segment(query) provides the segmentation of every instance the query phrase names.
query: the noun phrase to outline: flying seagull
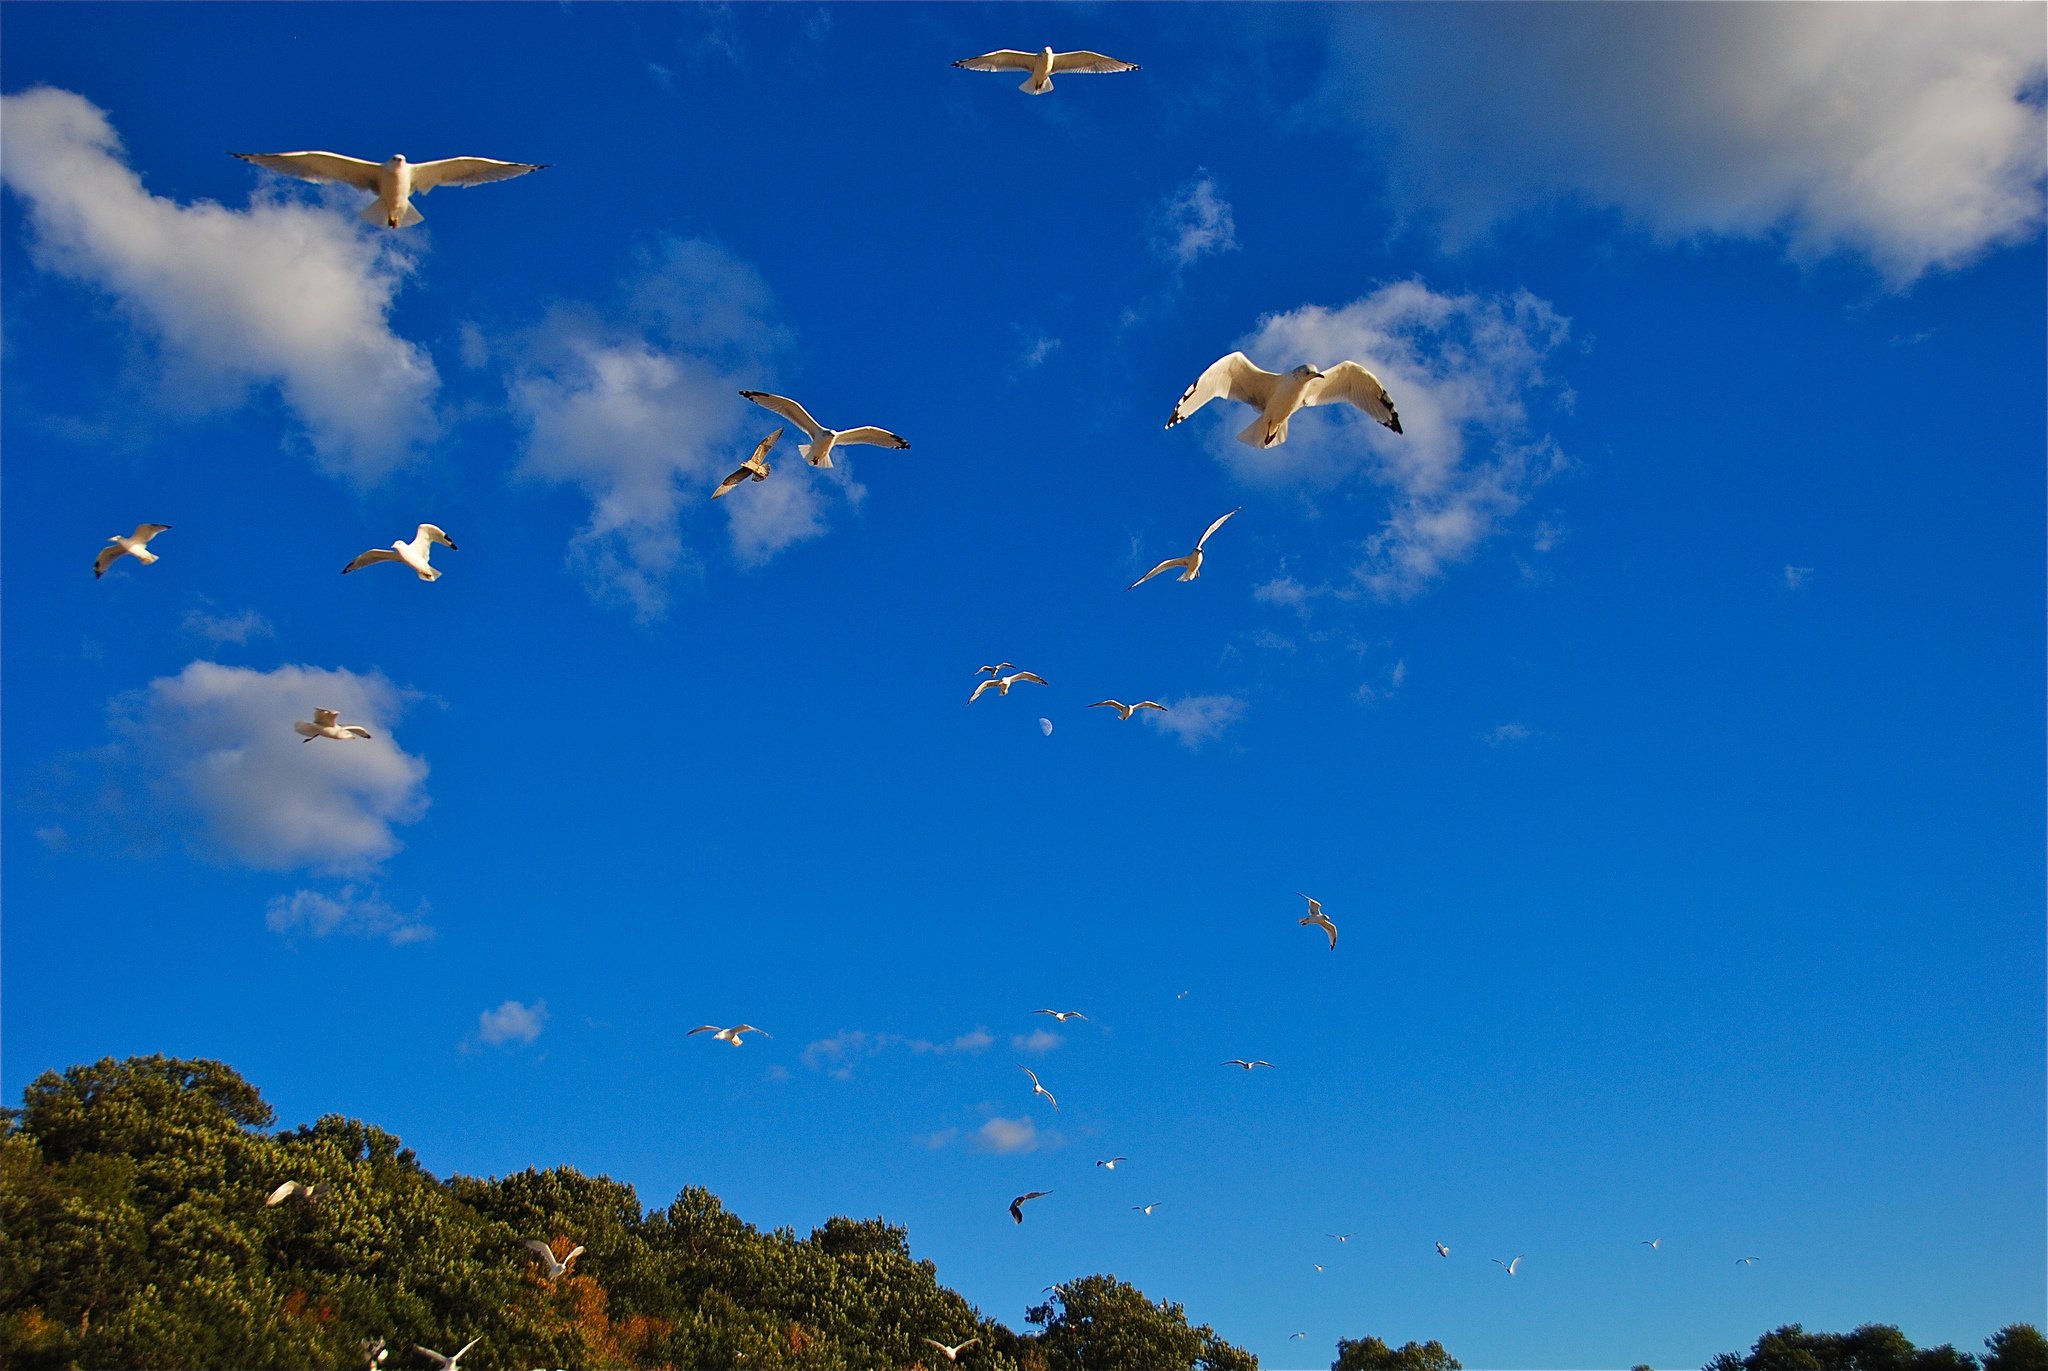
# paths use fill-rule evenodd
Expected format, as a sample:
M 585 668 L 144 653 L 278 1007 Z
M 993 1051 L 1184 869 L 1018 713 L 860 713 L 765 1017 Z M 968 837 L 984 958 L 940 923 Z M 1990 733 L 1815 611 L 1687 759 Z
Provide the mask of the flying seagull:
M 1031 1078 L 1034 1095 L 1043 1095 L 1052 1105 L 1056 1112 L 1059 1112 L 1059 1106 L 1053 1094 L 1045 1089 L 1030 1068 L 1019 1065 L 1021 1070 Z
M 743 1023 L 729 1028 L 723 1028 L 713 1025 L 702 1025 L 688 1030 L 686 1037 L 705 1032 L 712 1032 L 715 1040 L 725 1041 L 736 1047 L 742 1046 L 741 1035 L 748 1032 L 760 1033 L 764 1038 L 773 1036 L 749 1024 Z
M 1655 1250 L 1660 1249 L 1661 1245 L 1661 1237 L 1653 1240 L 1643 1240 L 1638 1244 L 1650 1246 Z
M 1272 1068 L 1273 1064 L 1268 1061 L 1262 1060 L 1247 1061 L 1243 1059 L 1230 1059 L 1220 1064 L 1235 1065 L 1249 1071 L 1256 1067 L 1263 1067 Z
M 552 1282 L 566 1273 L 570 1264 L 587 1249 L 581 1245 L 576 1246 L 564 1257 L 557 1259 L 550 1244 L 539 1240 L 527 1240 L 524 1245 L 541 1257 L 544 1263 L 546 1278 Z
M 1494 1264 L 1501 1266 L 1511 1277 L 1515 1275 L 1519 1263 L 1523 1258 L 1521 1254 L 1506 1262 L 1499 1259 L 1491 1259 Z
M 131 536 L 114 535 L 109 540 L 110 545 L 99 553 L 94 562 L 94 573 L 97 580 L 123 555 L 130 555 L 145 564 L 152 564 L 159 560 L 159 556 L 146 550 L 146 543 L 162 532 L 167 531 L 172 526 L 144 523 L 138 525 Z
M 971 704 L 990 688 L 995 688 L 1000 696 L 1006 696 L 1010 687 L 1021 680 L 1042 684 L 1049 684 L 1043 678 L 1032 672 L 1018 672 L 1006 677 L 992 677 L 979 683 L 971 695 L 968 703 Z
M 365 221 L 396 230 L 422 222 L 423 216 L 411 203 L 411 198 L 442 186 L 470 186 L 517 177 L 547 166 L 475 157 L 458 157 L 413 164 L 399 154 L 380 164 L 321 150 L 278 153 L 235 153 L 230 155 L 272 171 L 313 182 L 338 182 L 374 192 L 376 199 L 360 213 Z
M 757 445 L 750 456 L 742 464 L 740 468 L 724 479 L 713 492 L 711 498 L 721 498 L 743 482 L 750 479 L 757 482 L 765 480 L 771 472 L 771 467 L 764 459 L 765 455 L 774 445 L 784 431 L 784 427 L 779 427 Z
M 359 725 L 341 725 L 338 721 L 339 716 L 337 710 L 316 708 L 313 721 L 295 721 L 293 727 L 308 743 L 322 737 L 338 740 L 353 738 L 369 739 L 373 737 L 369 730 Z
M 1109 1159 L 1096 1161 L 1094 1165 L 1113 1171 L 1118 1163 L 1128 1159 L 1123 1156 L 1116 1156 Z
M 1090 51 L 1056 52 L 1048 46 L 1035 53 L 1012 50 L 998 50 L 952 63 L 957 68 L 984 72 L 1023 71 L 1029 74 L 1019 88 L 1029 94 L 1041 95 L 1051 91 L 1053 74 L 1112 74 L 1139 70 L 1138 64 L 1125 62 Z
M 1043 1192 L 1028 1192 L 1013 1199 L 1009 1206 L 1009 1212 L 1017 1224 L 1021 1225 L 1023 1221 L 1022 1205 L 1028 1201 L 1048 1195 L 1054 1192 L 1047 1191 Z
M 1167 713 L 1167 707 L 1155 701 L 1144 700 L 1128 705 L 1113 699 L 1093 703 L 1088 708 L 1103 707 L 1111 707 L 1118 711 L 1120 720 L 1128 721 L 1136 710 L 1151 709 Z
M 803 407 L 792 399 L 763 392 L 742 390 L 742 396 L 797 425 L 812 440 L 798 449 L 813 467 L 828 468 L 833 465 L 830 454 L 835 446 L 861 444 L 908 450 L 910 444 L 898 435 L 879 427 L 866 426 L 843 430 L 828 429 L 813 419 Z
M 1757 1256 L 1749 1256 L 1736 1259 L 1736 1264 L 1748 1265 L 1754 1264 L 1762 1259 Z
M 1204 546 L 1208 538 L 1215 533 L 1220 526 L 1243 507 L 1239 507 L 1216 519 L 1207 529 L 1192 552 L 1183 557 L 1165 560 L 1130 585 L 1127 590 L 1133 589 L 1162 572 L 1176 566 L 1184 568 L 1183 573 L 1176 579 L 1185 583 L 1199 577 L 1204 557 Z
M 439 579 L 442 573 L 431 567 L 429 561 L 431 546 L 436 542 L 458 551 L 457 546 L 445 531 L 430 522 L 418 525 L 413 539 L 409 541 L 396 541 L 387 549 L 371 549 L 360 554 L 341 570 L 344 575 L 369 565 L 385 562 L 401 562 L 413 569 L 420 580 L 429 582 Z
M 445 1356 L 432 1349 L 422 1346 L 416 1346 L 416 1350 L 433 1359 L 439 1371 L 456 1371 L 460 1358 L 480 1342 L 481 1337 L 472 1340 L 451 1356 Z
M 1049 1009 L 1034 1009 L 1031 1013 L 1047 1015 L 1053 1017 L 1062 1024 L 1071 1019 L 1087 1020 L 1087 1016 L 1079 1011 L 1060 1011 Z
M 928 1338 L 921 1339 L 929 1345 L 943 1353 L 949 1362 L 957 1362 L 961 1352 L 981 1341 L 978 1336 L 966 1340 L 957 1345 L 950 1346 Z
M 1286 442 L 1289 419 L 1300 408 L 1348 402 L 1397 434 L 1404 432 L 1391 399 L 1376 375 L 1353 361 L 1340 362 L 1326 371 L 1304 363 L 1282 376 L 1259 368 L 1240 352 L 1233 352 L 1210 365 L 1180 398 L 1165 426 L 1174 427 L 1215 398 L 1222 397 L 1249 404 L 1260 414 L 1236 437 L 1248 445 L 1264 448 Z
M 1320 1263 L 1312 1263 L 1314 1270 L 1320 1273 L 1325 1271 L 1324 1265 Z
M 274 1207 L 296 1197 L 310 1203 L 326 1199 L 331 1193 L 331 1186 L 324 1182 L 307 1185 L 295 1180 L 288 1180 L 278 1186 L 266 1196 L 265 1205 Z
M 1305 1331 L 1299 1331 L 1289 1335 L 1289 1340 L 1301 1339 L 1305 1339 L 1308 1335 Z
M 1153 1210 L 1163 1202 L 1153 1202 L 1153 1203 L 1141 1206 L 1131 1206 L 1131 1209 L 1149 1216 Z
M 1331 1233 L 1326 1235 L 1338 1241 L 1342 1244 L 1347 1243 L 1355 1234 L 1350 1233 L 1344 1234 L 1337 1234 Z
M 1334 951 L 1338 938 L 1338 931 L 1336 926 L 1323 912 L 1319 901 L 1298 892 L 1308 903 L 1309 915 L 1298 921 L 1301 926 L 1315 925 L 1325 931 L 1328 937 L 1330 950 Z
M 1439 1257 L 1447 1258 L 1450 1253 L 1449 1247 L 1439 1241 L 1434 1244 Z
M 1000 676 L 1002 672 L 1016 664 L 1004 661 L 994 665 L 984 665 L 978 668 L 978 674 L 983 674 L 993 677 Z

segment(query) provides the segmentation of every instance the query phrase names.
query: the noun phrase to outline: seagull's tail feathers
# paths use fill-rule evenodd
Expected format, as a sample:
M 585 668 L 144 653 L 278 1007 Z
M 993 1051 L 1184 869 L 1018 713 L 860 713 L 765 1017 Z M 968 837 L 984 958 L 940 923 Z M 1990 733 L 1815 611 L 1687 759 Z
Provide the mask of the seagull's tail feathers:
M 1049 76 L 1042 78 L 1033 75 L 1027 77 L 1020 85 L 1019 89 L 1030 95 L 1042 95 L 1049 92 L 1053 87 L 1053 83 Z
M 802 446 L 799 451 L 807 463 L 818 469 L 832 468 L 831 449 L 814 442 Z
M 1249 425 L 1237 435 L 1238 441 L 1260 449 L 1286 442 L 1288 430 L 1288 421 L 1284 419 L 1277 424 L 1269 424 L 1262 413 Z
M 137 546 L 130 553 L 145 564 L 153 564 L 159 560 L 159 555 L 148 551 L 145 547 Z
M 408 201 L 394 226 L 390 223 L 389 216 L 381 202 L 373 200 L 361 213 L 359 217 L 374 226 L 404 228 L 413 226 L 423 221 L 424 216 Z

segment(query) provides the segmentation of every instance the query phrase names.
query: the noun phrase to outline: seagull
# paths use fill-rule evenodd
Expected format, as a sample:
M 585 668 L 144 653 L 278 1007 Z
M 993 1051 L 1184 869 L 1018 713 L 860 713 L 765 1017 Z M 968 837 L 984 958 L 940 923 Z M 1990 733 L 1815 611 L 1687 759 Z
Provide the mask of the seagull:
M 743 482 L 750 479 L 757 482 L 765 480 L 771 472 L 771 467 L 764 459 L 765 455 L 774 445 L 784 431 L 784 427 L 779 427 L 757 445 L 750 456 L 742 464 L 740 468 L 724 479 L 713 492 L 711 498 L 721 498 Z
M 1235 1065 L 1249 1071 L 1256 1067 L 1263 1067 L 1272 1068 L 1273 1064 L 1268 1061 L 1262 1060 L 1247 1061 L 1243 1059 L 1230 1059 L 1220 1064 Z
M 1439 1241 L 1434 1244 L 1439 1257 L 1448 1258 L 1451 1250 L 1445 1245 Z
M 147 551 L 146 544 L 161 532 L 168 531 L 172 526 L 144 523 L 138 525 L 131 536 L 114 535 L 109 540 L 109 546 L 100 552 L 94 562 L 95 579 L 102 577 L 119 557 L 130 554 L 145 564 L 152 564 L 159 560 L 158 555 Z
M 1503 1261 L 1499 1259 L 1491 1259 L 1494 1264 L 1501 1266 L 1511 1277 L 1515 1275 L 1519 1262 L 1523 1259 L 1522 1255 L 1518 1255 L 1510 1261 Z
M 481 1341 L 481 1337 L 472 1340 L 451 1356 L 445 1356 L 430 1348 L 416 1345 L 416 1350 L 428 1356 L 434 1360 L 439 1371 L 458 1371 L 457 1365 L 461 1357 L 474 1347 Z
M 1019 1064 L 1020 1068 L 1031 1078 L 1034 1095 L 1043 1095 L 1052 1105 L 1056 1112 L 1059 1112 L 1059 1106 L 1054 1096 L 1042 1086 L 1036 1076 L 1030 1069 Z
M 1642 1240 L 1638 1245 L 1644 1245 L 1651 1246 L 1655 1251 L 1661 1247 L 1661 1236 L 1660 1238 L 1651 1240 Z
M 1034 1009 L 1031 1013 L 1047 1015 L 1053 1017 L 1062 1024 L 1071 1019 L 1087 1020 L 1087 1016 L 1079 1011 L 1060 1011 L 1049 1009 Z
M 1348 1243 L 1351 1237 L 1356 1235 L 1351 1233 L 1343 1234 L 1337 1234 L 1331 1233 L 1325 1235 L 1337 1240 L 1342 1244 Z
M 1029 1192 L 1016 1197 L 1010 1202 L 1009 1211 L 1016 1223 L 1021 1225 L 1023 1221 L 1023 1215 L 1021 1207 L 1025 1202 L 1048 1195 L 1054 1192 L 1046 1191 L 1044 1192 Z
M 1120 720 L 1128 721 L 1136 710 L 1151 709 L 1167 712 L 1167 707 L 1155 701 L 1145 700 L 1128 705 L 1113 699 L 1093 703 L 1088 708 L 1109 707 L 1117 709 Z
M 1289 1335 L 1289 1340 L 1301 1339 L 1305 1339 L 1308 1335 L 1305 1331 L 1299 1331 Z
M 558 1261 L 550 1244 L 539 1240 L 527 1240 L 524 1245 L 541 1257 L 545 1265 L 546 1278 L 552 1282 L 566 1273 L 570 1264 L 587 1249 L 580 1244 Z
M 1113 1171 L 1118 1163 L 1128 1159 L 1123 1156 L 1117 1156 L 1109 1159 L 1096 1161 L 1094 1165 Z
M 341 725 L 338 721 L 338 710 L 315 708 L 313 721 L 295 721 L 293 727 L 308 743 L 322 737 L 338 740 L 353 738 L 371 739 L 374 735 L 361 725 Z
M 1736 1259 L 1736 1264 L 1747 1265 L 1754 1264 L 1762 1259 L 1757 1256 L 1749 1256 Z
M 1282 376 L 1257 367 L 1242 352 L 1233 352 L 1209 366 L 1181 397 L 1165 426 L 1170 429 L 1219 396 L 1246 403 L 1261 412 L 1237 437 L 1242 443 L 1263 448 L 1286 442 L 1289 418 L 1302 407 L 1348 402 L 1397 434 L 1404 432 L 1391 399 L 1376 375 L 1353 361 L 1340 362 L 1326 371 L 1305 363 Z
M 1149 1216 L 1153 1210 L 1163 1202 L 1155 1202 L 1142 1206 L 1131 1206 L 1132 1210 L 1137 1211 Z
M 432 523 L 419 524 L 411 542 L 395 541 L 389 549 L 371 549 L 360 554 L 341 570 L 344 575 L 374 563 L 398 561 L 412 568 L 421 580 L 430 582 L 438 579 L 442 573 L 429 565 L 431 544 L 441 543 L 456 551 L 457 546 L 445 531 Z
M 413 164 L 399 154 L 380 164 L 320 150 L 279 153 L 235 153 L 230 155 L 272 171 L 313 182 L 338 182 L 374 192 L 377 198 L 360 213 L 363 220 L 395 230 L 422 222 L 423 216 L 411 203 L 412 195 L 423 195 L 440 186 L 469 186 L 507 179 L 545 168 L 546 164 L 531 164 L 476 157 L 458 157 Z
M 265 1200 L 266 1206 L 274 1207 L 296 1197 L 310 1203 L 326 1199 L 332 1192 L 331 1186 L 324 1182 L 307 1185 L 294 1180 L 287 1180 L 268 1194 Z
M 1014 50 L 998 50 L 952 63 L 957 68 L 984 72 L 1023 71 L 1029 74 L 1019 88 L 1029 94 L 1041 95 L 1050 91 L 1054 85 L 1050 77 L 1055 74 L 1113 74 L 1139 70 L 1138 64 L 1121 61 L 1092 51 L 1055 52 L 1049 45 L 1035 54 Z
M 747 1032 L 760 1033 L 764 1038 L 773 1036 L 749 1024 L 743 1023 L 729 1028 L 723 1028 L 713 1025 L 702 1025 L 689 1030 L 685 1036 L 690 1036 L 705 1032 L 712 1032 L 715 1040 L 725 1041 L 736 1047 L 742 1046 L 741 1035 Z
M 1004 661 L 994 665 L 984 665 L 978 669 L 978 674 L 985 674 L 991 677 L 1000 676 L 1003 671 L 1015 665 L 1014 663 Z
M 992 687 L 996 689 L 999 695 L 1006 696 L 1010 687 L 1020 681 L 1028 681 L 1041 684 L 1050 684 L 1033 672 L 1018 672 L 1006 677 L 992 677 L 979 683 L 968 700 L 970 705 L 986 691 Z
M 950 1346 L 928 1338 L 922 1339 L 929 1345 L 943 1353 L 949 1362 L 958 1362 L 960 1353 L 979 1342 L 979 1336 L 965 1340 L 959 1345 Z
M 369 1371 L 375 1371 L 389 1356 L 385 1338 L 379 1337 L 375 1338 L 364 1338 L 359 1341 L 359 1349 L 364 1357 Z
M 1320 1273 L 1325 1271 L 1324 1265 L 1320 1263 L 1313 1263 L 1314 1270 Z
M 1298 892 L 1297 893 L 1308 902 L 1309 915 L 1297 921 L 1303 926 L 1314 925 L 1325 931 L 1329 940 L 1329 947 L 1333 952 L 1337 944 L 1338 934 L 1337 927 L 1323 912 L 1319 901 Z
M 1226 521 L 1243 507 L 1239 507 L 1216 519 L 1207 529 L 1192 552 L 1183 557 L 1165 560 L 1129 586 L 1126 591 L 1133 589 L 1167 569 L 1178 566 L 1184 568 L 1183 573 L 1176 579 L 1183 582 L 1191 581 L 1199 576 L 1204 557 L 1203 547 L 1209 537 Z
M 836 445 L 864 444 L 907 450 L 911 445 L 898 435 L 879 427 L 865 426 L 841 431 L 828 429 L 814 419 L 794 400 L 764 392 L 743 390 L 740 395 L 797 425 L 812 440 L 798 449 L 813 467 L 828 468 L 833 465 L 830 454 Z

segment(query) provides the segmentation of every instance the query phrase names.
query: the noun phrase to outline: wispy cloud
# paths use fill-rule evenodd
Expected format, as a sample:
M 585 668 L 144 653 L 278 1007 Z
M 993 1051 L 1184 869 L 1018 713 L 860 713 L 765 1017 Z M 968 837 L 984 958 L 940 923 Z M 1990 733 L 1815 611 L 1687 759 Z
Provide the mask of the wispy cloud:
M 1013 1035 L 1009 1041 L 1014 1050 L 1036 1055 L 1042 1055 L 1063 1046 L 1064 1038 L 1048 1029 L 1034 1029 L 1029 1035 Z
M 377 234 L 346 213 L 284 199 L 282 189 L 257 181 L 250 208 L 236 211 L 211 202 L 184 204 L 150 193 L 124 161 L 119 139 L 105 113 L 76 94 L 44 86 L 0 99 L 0 179 L 26 203 L 35 264 L 106 291 L 159 351 L 163 376 L 159 398 L 175 409 L 196 413 L 240 402 L 249 386 L 273 384 L 304 430 L 322 468 L 361 483 L 372 483 L 409 459 L 436 431 L 437 372 L 425 351 L 393 334 L 388 316 L 412 261 L 397 235 Z
M 1234 250 L 1238 247 L 1232 206 L 1220 195 L 1216 180 L 1204 170 L 1170 194 L 1152 216 L 1151 239 L 1154 253 L 1182 270 L 1203 257 Z
M 1207 695 L 1168 701 L 1167 711 L 1142 711 L 1140 715 L 1148 725 L 1172 736 L 1192 750 L 1219 736 L 1242 716 L 1247 702 L 1241 698 L 1229 695 Z
M 234 614 L 216 614 L 208 607 L 188 610 L 182 622 L 184 630 L 218 644 L 247 644 L 252 638 L 273 636 L 273 627 L 265 617 L 253 609 Z
M 362 891 L 350 884 L 330 893 L 305 888 L 272 898 L 266 910 L 266 926 L 278 934 L 303 934 L 317 938 L 339 933 L 348 936 L 385 939 L 397 946 L 427 940 L 433 931 L 425 922 L 424 906 L 409 915 L 398 911 L 376 891 Z
M 1029 1116 L 1011 1119 L 998 1116 L 988 1119 L 974 1135 L 976 1150 L 996 1155 L 1020 1155 L 1038 1150 L 1047 1141 L 1040 1134 L 1034 1121 Z
M 975 1054 L 986 1050 L 996 1040 L 986 1029 L 979 1027 L 946 1040 L 932 1040 L 891 1033 L 870 1033 L 863 1030 L 844 1030 L 828 1038 L 806 1044 L 800 1057 L 807 1067 L 824 1071 L 838 1079 L 849 1079 L 859 1062 L 890 1051 L 904 1051 L 917 1055 Z
M 1400 692 L 1407 678 L 1408 670 L 1405 659 L 1398 659 L 1381 670 L 1377 678 L 1363 682 L 1356 688 L 1355 697 L 1361 704 L 1372 704 L 1391 698 Z
M 1529 741 L 1532 736 L 1531 730 L 1519 722 L 1505 722 L 1479 736 L 1490 746 L 1496 747 Z
M 490 1045 L 502 1045 L 513 1042 L 530 1044 L 540 1036 L 550 1015 L 544 999 L 529 1005 L 509 998 L 496 1008 L 480 1012 L 477 1034 L 481 1041 Z
M 1783 569 L 1784 584 L 1788 591 L 1796 591 L 1802 588 L 1814 572 L 1814 567 L 1786 564 Z

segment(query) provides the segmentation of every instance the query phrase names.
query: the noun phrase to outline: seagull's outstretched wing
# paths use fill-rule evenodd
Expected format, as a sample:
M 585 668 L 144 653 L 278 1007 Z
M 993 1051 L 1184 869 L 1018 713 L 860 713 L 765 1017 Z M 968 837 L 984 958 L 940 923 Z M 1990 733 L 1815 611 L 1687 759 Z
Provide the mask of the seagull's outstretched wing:
M 708 1032 L 718 1033 L 726 1031 L 719 1026 L 711 1025 L 706 1024 L 696 1027 L 687 1031 L 686 1036 L 691 1036 L 699 1033 Z
M 235 153 L 231 155 L 269 170 L 311 182 L 337 182 L 372 191 L 378 190 L 380 164 L 325 151 L 297 151 L 281 153 Z
M 1015 673 L 1006 679 L 1012 684 L 1022 681 L 1027 681 L 1042 684 L 1048 684 L 1042 677 L 1034 673 L 1026 671 Z
M 997 686 L 998 682 L 996 678 L 990 678 L 979 683 L 971 695 L 969 701 L 970 705 L 978 699 L 982 693 L 993 687 Z
M 456 157 L 414 164 L 412 168 L 412 186 L 414 194 L 423 194 L 441 186 L 469 186 L 504 180 L 545 168 L 546 164 L 531 164 L 476 157 Z
M 379 548 L 366 551 L 360 554 L 342 569 L 342 574 L 347 574 L 363 567 L 377 563 L 395 561 L 401 562 L 404 560 L 395 550 Z
M 1030 70 L 1036 61 L 1035 54 L 1012 50 L 997 50 L 982 55 L 953 62 L 954 67 L 975 71 L 990 72 L 1010 70 Z
M 762 463 L 766 455 L 775 445 L 785 430 L 782 425 L 775 430 L 757 444 L 747 460 L 747 465 L 752 466 Z
M 1216 519 L 1205 531 L 1197 543 L 1197 551 L 1201 550 L 1209 537 L 1215 533 L 1224 523 L 1236 513 L 1241 511 L 1241 506 Z
M 94 573 L 97 578 L 103 576 L 108 568 L 120 557 L 126 554 L 126 549 L 116 545 L 110 545 L 99 553 L 94 562 Z
M 823 436 L 826 431 L 800 404 L 789 398 L 762 392 L 742 390 L 740 394 L 754 403 L 797 425 L 805 434 L 814 440 Z
M 169 531 L 171 526 L 161 525 L 150 523 L 143 523 L 138 525 L 131 536 L 133 541 L 146 545 L 149 541 L 162 532 Z
M 1247 403 L 1263 411 L 1280 377 L 1257 366 L 1241 352 L 1233 352 L 1211 364 L 1186 391 L 1174 408 L 1165 427 L 1173 427 L 1214 399 L 1222 397 Z
M 528 1240 L 524 1243 L 525 1247 L 543 1256 L 552 1263 L 555 1259 L 555 1255 L 550 1245 L 540 1240 Z
M 1025 1202 L 1048 1195 L 1053 1192 L 1031 1192 L 1018 1196 L 1010 1203 L 1009 1211 L 1016 1223 L 1021 1224 L 1023 1220 L 1022 1206 Z
M 1168 707 L 1158 702 L 1149 700 L 1144 700 L 1131 704 L 1130 709 L 1134 712 L 1141 709 L 1151 709 L 1163 712 L 1169 712 Z
M 1189 556 L 1165 560 L 1127 587 L 1127 591 L 1133 589 L 1161 573 L 1175 567 L 1186 568 L 1192 560 Z
M 710 498 L 715 499 L 721 498 L 739 485 L 755 475 L 754 469 L 743 465 L 724 479 L 714 490 Z
M 337 710 L 316 708 L 313 712 L 315 725 L 321 727 L 331 726 L 338 723 L 339 715 Z
M 1138 69 L 1138 64 L 1121 61 L 1096 52 L 1082 50 L 1070 52 L 1056 53 L 1051 61 L 1050 74 L 1057 74 L 1070 72 L 1104 74 L 1133 71 Z
M 903 438 L 887 430 L 872 426 L 863 426 L 841 432 L 837 440 L 837 445 L 864 444 L 897 449 L 908 449 L 911 445 Z
M 1303 387 L 1301 403 L 1304 407 L 1348 402 L 1397 434 L 1404 431 L 1390 396 L 1376 375 L 1356 362 L 1346 361 L 1333 366 L 1318 379 L 1312 379 Z

